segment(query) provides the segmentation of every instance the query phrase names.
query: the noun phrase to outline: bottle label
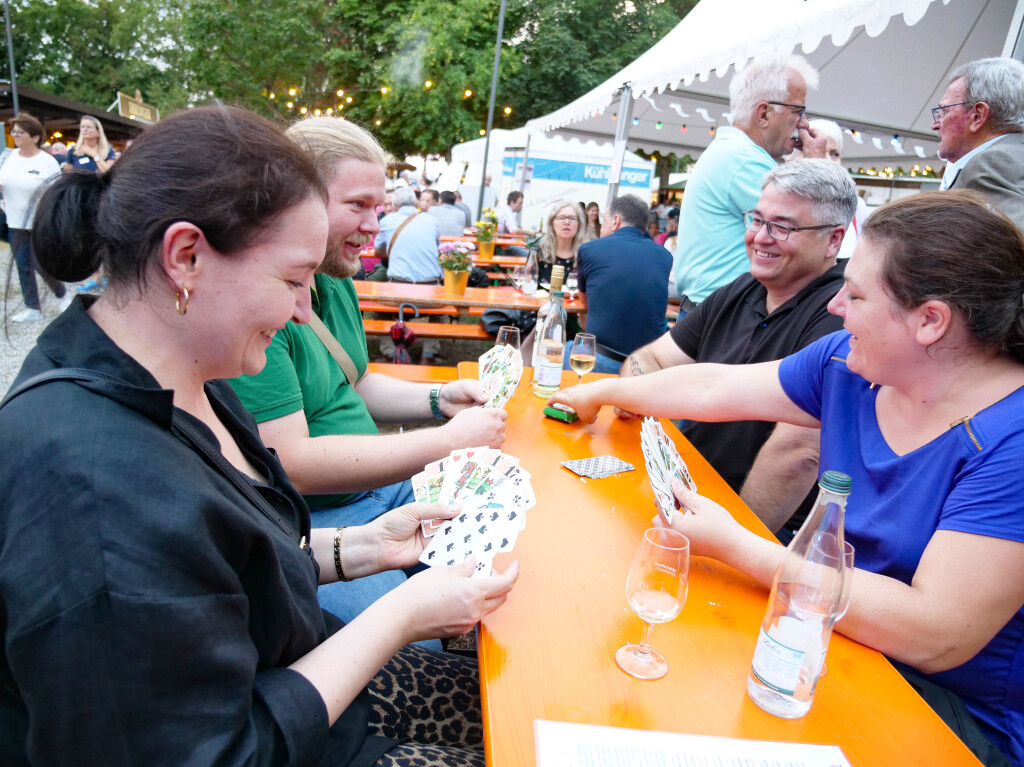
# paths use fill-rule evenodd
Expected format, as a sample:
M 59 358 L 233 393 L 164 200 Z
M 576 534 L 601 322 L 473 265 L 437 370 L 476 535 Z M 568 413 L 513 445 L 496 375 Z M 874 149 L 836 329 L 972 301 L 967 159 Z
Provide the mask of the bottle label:
M 537 384 L 543 386 L 553 386 L 557 388 L 560 384 L 561 380 L 562 368 L 559 366 L 553 366 L 545 363 L 545 361 L 541 361 L 535 368 L 535 374 L 534 379 Z
M 761 627 L 752 663 L 752 671 L 759 681 L 777 692 L 789 695 L 794 694 L 799 681 L 805 652 L 776 640 Z

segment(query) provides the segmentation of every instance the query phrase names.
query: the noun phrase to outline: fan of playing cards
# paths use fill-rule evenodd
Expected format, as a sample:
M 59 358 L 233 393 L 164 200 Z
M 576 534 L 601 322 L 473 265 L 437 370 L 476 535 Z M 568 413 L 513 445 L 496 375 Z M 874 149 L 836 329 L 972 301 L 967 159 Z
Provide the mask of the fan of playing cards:
M 686 488 L 696 491 L 696 486 L 692 479 L 686 466 L 674 444 L 657 419 L 645 417 L 641 427 L 641 443 L 646 466 L 657 504 L 665 518 L 671 523 L 674 512 L 679 506 L 672 491 L 672 477 L 677 478 Z
M 521 379 L 523 368 L 523 363 L 520 350 L 510 345 L 494 346 L 479 358 L 479 379 L 480 387 L 487 401 L 483 406 L 489 408 L 501 408 L 513 395 Z
M 494 557 L 513 548 L 519 533 L 525 526 L 525 512 L 536 504 L 528 473 L 520 467 L 518 458 L 504 454 L 500 450 L 481 447 L 453 451 L 448 457 L 429 464 L 411 480 L 417 502 L 454 504 L 462 507 L 461 513 L 452 520 L 425 520 L 421 523 L 424 536 L 430 539 L 419 560 L 428 565 L 453 565 L 461 562 L 471 555 L 475 555 L 477 563 L 474 575 L 490 575 Z

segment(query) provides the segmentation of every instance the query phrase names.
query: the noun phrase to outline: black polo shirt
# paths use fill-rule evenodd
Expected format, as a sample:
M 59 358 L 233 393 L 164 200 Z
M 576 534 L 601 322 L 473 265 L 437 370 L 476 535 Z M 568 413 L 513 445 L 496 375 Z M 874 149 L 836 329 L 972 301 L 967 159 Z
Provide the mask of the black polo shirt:
M 766 288 L 748 273 L 721 287 L 675 324 L 670 333 L 678 348 L 698 362 L 742 364 L 772 361 L 788 356 L 820 338 L 842 328 L 843 320 L 827 312 L 827 305 L 842 286 L 845 261 L 841 261 L 772 313 L 766 313 Z M 716 423 L 686 422 L 681 431 L 735 491 L 739 491 L 761 447 L 774 429 L 775 423 L 760 420 Z M 814 490 L 798 511 L 785 526 L 794 530 L 801 524 L 816 494 Z

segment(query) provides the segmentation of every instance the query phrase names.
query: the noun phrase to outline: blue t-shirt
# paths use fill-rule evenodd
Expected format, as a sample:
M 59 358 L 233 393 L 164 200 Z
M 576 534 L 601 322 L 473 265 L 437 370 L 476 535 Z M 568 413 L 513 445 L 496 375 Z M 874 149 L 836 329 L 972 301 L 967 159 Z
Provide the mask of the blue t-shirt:
M 879 389 L 846 367 L 850 333 L 841 330 L 823 338 L 782 361 L 778 378 L 793 403 L 821 421 L 821 470 L 836 469 L 852 476 L 852 489 L 846 513 L 846 534 L 856 549 L 856 566 L 910 584 L 923 552 L 936 530 L 948 530 L 1024 542 L 1024 387 L 978 413 L 955 423 L 943 434 L 906 455 L 896 455 L 884 439 L 875 416 L 875 400 Z M 1024 763 L 1024 606 L 975 657 L 956 668 L 927 677 L 959 695 L 992 741 L 1016 763 Z

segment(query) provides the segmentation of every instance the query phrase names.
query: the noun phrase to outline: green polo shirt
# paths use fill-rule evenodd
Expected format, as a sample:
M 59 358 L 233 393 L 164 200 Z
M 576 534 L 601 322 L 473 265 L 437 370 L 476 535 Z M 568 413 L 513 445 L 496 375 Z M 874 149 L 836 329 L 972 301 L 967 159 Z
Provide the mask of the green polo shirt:
M 247 409 L 260 424 L 303 410 L 311 437 L 350 434 L 375 434 L 378 430 L 364 402 L 335 360 L 310 327 L 289 322 L 285 328 L 277 333 L 267 351 L 267 364 L 259 374 L 240 377 L 229 381 Z M 317 274 L 312 299 L 312 308 L 350 356 L 361 377 L 368 365 L 368 354 L 357 297 L 351 279 L 342 280 Z M 304 495 L 311 511 L 345 504 L 355 494 Z

